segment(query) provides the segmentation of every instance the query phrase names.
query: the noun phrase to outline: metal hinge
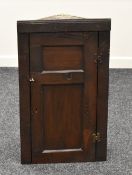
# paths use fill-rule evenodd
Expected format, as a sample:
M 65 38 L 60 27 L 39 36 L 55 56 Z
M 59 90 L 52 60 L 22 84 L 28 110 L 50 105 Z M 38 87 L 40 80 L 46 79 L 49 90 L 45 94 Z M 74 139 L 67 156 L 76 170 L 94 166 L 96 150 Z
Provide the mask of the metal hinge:
M 96 59 L 94 61 L 97 65 L 97 63 L 101 64 L 103 62 L 102 57 L 103 53 L 102 55 L 102 52 L 100 52 L 100 48 L 98 48 L 97 51 L 97 53 L 94 53 L 94 56 L 96 56 Z
M 93 138 L 93 142 L 95 143 L 96 142 L 100 142 L 101 140 L 101 136 L 99 132 L 95 133 L 92 134 Z

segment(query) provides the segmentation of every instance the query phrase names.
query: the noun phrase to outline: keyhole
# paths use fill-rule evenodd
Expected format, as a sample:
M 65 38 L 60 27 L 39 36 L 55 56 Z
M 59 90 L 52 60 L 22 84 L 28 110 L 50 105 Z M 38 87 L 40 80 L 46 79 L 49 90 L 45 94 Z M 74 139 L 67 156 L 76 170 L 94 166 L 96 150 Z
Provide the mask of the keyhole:
M 66 72 L 65 77 L 67 80 L 71 80 L 72 78 L 72 73 L 67 73 Z
M 35 108 L 34 113 L 37 114 L 38 112 L 37 108 Z

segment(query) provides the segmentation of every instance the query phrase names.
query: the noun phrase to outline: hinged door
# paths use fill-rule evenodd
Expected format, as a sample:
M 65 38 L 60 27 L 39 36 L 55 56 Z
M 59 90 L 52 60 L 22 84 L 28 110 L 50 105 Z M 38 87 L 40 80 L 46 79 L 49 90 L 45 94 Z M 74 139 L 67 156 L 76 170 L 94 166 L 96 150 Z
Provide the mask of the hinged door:
M 95 61 L 97 57 L 98 37 L 97 32 L 82 33 L 76 32 L 74 33 L 64 33 L 42 34 L 30 34 L 30 73 L 31 93 L 31 108 L 32 114 L 31 118 L 32 128 L 32 163 L 64 162 L 85 161 L 95 161 L 95 139 L 92 134 L 96 132 L 96 107 L 97 85 L 97 65 Z

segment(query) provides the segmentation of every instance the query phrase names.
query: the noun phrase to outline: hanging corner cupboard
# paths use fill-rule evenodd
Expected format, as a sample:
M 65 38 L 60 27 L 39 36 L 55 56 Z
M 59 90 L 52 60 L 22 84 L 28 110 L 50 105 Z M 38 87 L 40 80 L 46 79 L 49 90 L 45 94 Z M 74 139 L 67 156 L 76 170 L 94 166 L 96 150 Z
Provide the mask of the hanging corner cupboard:
M 21 161 L 23 164 L 40 163 L 71 162 L 98 161 L 102 161 L 106 160 L 107 146 L 107 127 L 108 105 L 109 54 L 110 40 L 110 35 L 111 19 L 86 19 L 63 15 L 61 16 L 57 15 L 39 20 L 21 21 L 17 21 L 18 39 L 19 78 L 20 100 L 20 120 L 21 142 Z

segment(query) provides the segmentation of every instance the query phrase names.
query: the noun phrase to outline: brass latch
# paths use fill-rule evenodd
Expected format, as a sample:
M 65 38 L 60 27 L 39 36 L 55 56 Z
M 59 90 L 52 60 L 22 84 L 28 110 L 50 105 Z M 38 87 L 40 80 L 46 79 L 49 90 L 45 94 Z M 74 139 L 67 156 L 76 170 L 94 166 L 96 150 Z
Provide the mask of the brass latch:
M 93 142 L 95 143 L 96 141 L 99 142 L 101 141 L 101 137 L 99 132 L 95 133 L 92 134 L 93 138 Z

